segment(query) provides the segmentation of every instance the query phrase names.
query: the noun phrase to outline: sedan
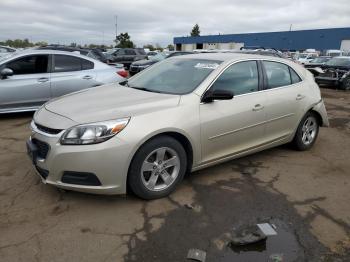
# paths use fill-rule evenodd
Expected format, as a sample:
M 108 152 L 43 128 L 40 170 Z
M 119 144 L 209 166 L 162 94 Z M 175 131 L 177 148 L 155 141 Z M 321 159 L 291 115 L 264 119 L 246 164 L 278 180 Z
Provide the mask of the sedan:
M 256 55 L 220 53 L 181 56 L 167 59 L 143 71 L 134 77 L 119 84 L 111 84 L 73 94 L 48 102 L 37 111 L 31 124 L 32 133 L 27 143 L 28 153 L 37 172 L 44 183 L 64 189 L 103 194 L 125 194 L 128 188 L 143 199 L 152 199 L 164 197 L 176 189 L 186 173 L 287 143 L 291 143 L 297 150 L 308 150 L 315 144 L 319 131 L 319 127 L 329 125 L 326 111 L 318 85 L 314 81 L 313 75 L 303 67 L 286 59 Z
M 45 102 L 53 98 L 84 89 L 102 85 L 109 83 L 116 83 L 125 79 L 116 72 L 119 70 L 96 60 L 79 54 L 54 50 L 31 50 L 15 53 L 14 55 L 0 58 L 0 113 L 31 111 L 38 109 Z

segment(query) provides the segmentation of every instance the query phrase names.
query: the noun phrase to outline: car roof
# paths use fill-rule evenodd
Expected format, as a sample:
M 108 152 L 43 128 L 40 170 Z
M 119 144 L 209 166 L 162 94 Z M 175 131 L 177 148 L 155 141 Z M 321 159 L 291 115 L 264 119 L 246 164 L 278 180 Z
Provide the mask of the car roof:
M 46 54 L 57 54 L 75 56 L 93 62 L 96 64 L 102 65 L 106 65 L 104 63 L 100 62 L 100 61 L 84 55 L 80 54 L 79 51 L 73 51 L 73 52 L 57 50 L 45 49 L 25 49 L 25 50 L 14 52 L 13 55 L 2 61 L 1 62 L 1 63 L 6 62 L 9 60 L 20 57 L 26 55 Z
M 198 53 L 196 54 L 189 54 L 185 56 L 179 56 L 175 58 L 178 59 L 195 59 L 216 60 L 225 62 L 228 61 L 232 61 L 244 59 L 260 59 L 265 58 L 268 60 L 270 60 L 289 61 L 288 59 L 257 54 L 237 53 Z

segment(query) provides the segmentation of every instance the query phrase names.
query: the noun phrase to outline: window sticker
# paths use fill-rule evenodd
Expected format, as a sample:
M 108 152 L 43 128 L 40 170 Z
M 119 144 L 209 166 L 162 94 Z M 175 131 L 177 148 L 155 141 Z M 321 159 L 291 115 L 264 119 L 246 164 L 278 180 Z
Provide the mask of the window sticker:
M 195 66 L 195 68 L 206 69 L 213 69 L 213 70 L 217 68 L 220 65 L 216 63 L 197 63 Z

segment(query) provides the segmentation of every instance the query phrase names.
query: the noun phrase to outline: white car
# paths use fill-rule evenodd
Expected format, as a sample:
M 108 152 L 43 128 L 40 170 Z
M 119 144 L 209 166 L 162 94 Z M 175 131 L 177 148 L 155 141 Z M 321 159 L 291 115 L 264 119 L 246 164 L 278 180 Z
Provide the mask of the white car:
M 97 60 L 76 53 L 53 50 L 28 50 L 21 52 L 16 52 L 11 55 L 0 58 L 0 113 L 4 113 L 28 111 L 33 111 L 50 99 L 81 90 L 110 83 L 117 83 L 126 79 L 118 74 L 120 69 L 112 67 Z

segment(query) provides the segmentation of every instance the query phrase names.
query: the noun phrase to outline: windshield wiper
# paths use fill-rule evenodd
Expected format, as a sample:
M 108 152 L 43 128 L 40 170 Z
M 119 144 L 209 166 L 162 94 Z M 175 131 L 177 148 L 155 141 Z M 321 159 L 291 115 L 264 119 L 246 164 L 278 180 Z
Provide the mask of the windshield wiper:
M 157 93 L 161 93 L 162 92 L 150 89 L 143 87 L 139 87 L 131 86 L 127 85 L 130 87 L 134 89 L 136 89 L 144 91 Z

